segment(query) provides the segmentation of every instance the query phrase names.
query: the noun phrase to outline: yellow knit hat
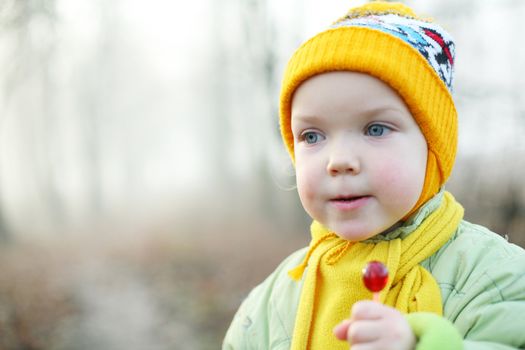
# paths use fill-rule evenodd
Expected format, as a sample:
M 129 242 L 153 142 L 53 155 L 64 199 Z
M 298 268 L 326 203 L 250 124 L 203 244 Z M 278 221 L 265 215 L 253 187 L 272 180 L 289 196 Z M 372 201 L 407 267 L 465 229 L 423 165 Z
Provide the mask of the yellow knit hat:
M 454 63 L 454 44 L 451 36 L 435 23 L 419 17 L 408 7 L 400 3 L 376 1 L 350 10 L 346 15 L 338 20 L 328 29 L 316 35 L 299 47 L 290 60 L 285 71 L 280 96 L 280 118 L 281 136 L 294 162 L 294 141 L 291 129 L 291 104 L 294 92 L 304 81 L 315 75 L 332 71 L 353 71 L 369 74 L 382 80 L 395 90 L 402 97 L 426 139 L 428 147 L 428 154 L 425 180 L 421 195 L 410 214 L 438 192 L 451 174 L 456 155 L 457 141 L 457 114 L 452 96 L 453 69 Z

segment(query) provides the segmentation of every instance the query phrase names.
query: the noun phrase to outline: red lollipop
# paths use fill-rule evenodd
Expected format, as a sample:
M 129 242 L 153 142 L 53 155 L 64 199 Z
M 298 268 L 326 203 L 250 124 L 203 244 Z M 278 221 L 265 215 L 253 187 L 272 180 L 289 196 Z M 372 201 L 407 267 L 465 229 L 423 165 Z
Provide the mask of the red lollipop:
M 373 300 L 379 302 L 379 292 L 386 286 L 388 279 L 388 270 L 385 265 L 378 261 L 370 261 L 367 265 L 363 270 L 363 281 L 368 290 L 370 290 L 373 294 Z

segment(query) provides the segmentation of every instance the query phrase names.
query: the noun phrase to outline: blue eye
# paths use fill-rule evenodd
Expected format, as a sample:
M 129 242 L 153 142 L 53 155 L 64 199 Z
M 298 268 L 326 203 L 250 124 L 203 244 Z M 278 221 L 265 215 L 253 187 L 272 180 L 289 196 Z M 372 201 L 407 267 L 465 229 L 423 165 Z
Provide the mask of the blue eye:
M 308 144 L 314 144 L 323 140 L 324 139 L 322 135 L 317 132 L 309 131 L 310 132 L 306 132 L 302 135 L 302 139 Z
M 367 135 L 377 137 L 382 136 L 391 129 L 383 125 L 379 124 L 373 124 L 367 127 L 366 133 Z

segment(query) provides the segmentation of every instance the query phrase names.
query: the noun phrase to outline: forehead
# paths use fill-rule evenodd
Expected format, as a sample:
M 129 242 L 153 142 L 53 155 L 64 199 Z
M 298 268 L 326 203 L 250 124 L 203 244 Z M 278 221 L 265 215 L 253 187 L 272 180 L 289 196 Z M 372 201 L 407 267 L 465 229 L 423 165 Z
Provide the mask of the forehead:
M 292 98 L 292 120 L 299 115 L 316 115 L 320 114 L 344 111 L 351 111 L 357 113 L 364 113 L 375 110 L 394 108 L 409 112 L 406 105 L 399 95 L 390 86 L 378 79 L 368 74 L 346 71 L 325 73 L 312 77 L 301 84 L 295 92 Z

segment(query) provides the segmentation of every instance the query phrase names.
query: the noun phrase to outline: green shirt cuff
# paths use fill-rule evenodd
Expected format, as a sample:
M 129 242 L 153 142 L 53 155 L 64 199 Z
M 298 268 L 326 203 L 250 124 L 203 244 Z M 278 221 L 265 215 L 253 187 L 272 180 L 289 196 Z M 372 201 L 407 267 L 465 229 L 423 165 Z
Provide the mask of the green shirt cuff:
M 435 314 L 423 312 L 417 312 L 415 313 L 407 314 L 406 317 L 418 341 L 416 346 L 416 350 L 440 350 L 444 349 L 451 350 L 463 350 L 463 339 L 452 323 L 446 319 Z

